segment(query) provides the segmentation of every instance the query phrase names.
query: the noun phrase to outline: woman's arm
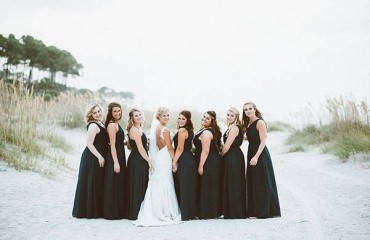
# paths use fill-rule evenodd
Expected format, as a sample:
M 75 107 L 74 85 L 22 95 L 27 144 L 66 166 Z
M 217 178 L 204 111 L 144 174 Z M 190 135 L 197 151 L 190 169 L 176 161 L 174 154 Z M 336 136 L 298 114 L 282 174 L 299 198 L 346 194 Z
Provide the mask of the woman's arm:
M 179 158 L 183 152 L 184 150 L 185 141 L 188 136 L 188 131 L 184 128 L 180 128 L 178 132 L 178 143 L 177 148 L 174 155 L 173 160 L 173 172 L 176 172 L 177 170 L 177 166 Z
M 198 168 L 198 173 L 201 175 L 203 175 L 203 168 L 207 158 L 209 154 L 210 148 L 210 144 L 213 137 L 212 133 L 209 131 L 206 130 L 200 135 L 202 147 L 202 150 L 200 158 L 200 162 Z
M 111 154 L 114 162 L 114 171 L 115 173 L 119 173 L 120 171 L 120 166 L 118 161 L 117 152 L 116 145 L 115 147 L 116 141 L 116 134 L 118 130 L 118 124 L 116 123 L 110 122 L 107 127 L 107 131 L 109 135 L 110 143 Z
M 260 143 L 257 151 L 254 157 L 251 159 L 250 164 L 250 165 L 254 166 L 257 165 L 258 159 L 264 148 L 266 143 L 267 135 L 267 130 L 265 122 L 262 120 L 257 122 L 257 127 L 256 125 L 257 130 L 259 133 Z
M 87 146 L 91 153 L 92 153 L 98 158 L 99 164 L 100 167 L 104 167 L 104 163 L 105 161 L 104 157 L 99 153 L 93 144 L 96 136 L 100 131 L 100 128 L 96 125 L 98 124 L 90 124 L 87 131 L 87 137 L 86 142 Z
M 152 168 L 152 164 L 150 159 L 146 151 L 143 146 L 142 139 L 141 141 L 141 136 L 142 134 L 140 130 L 136 128 L 131 128 L 130 130 L 130 134 L 135 141 L 138 148 L 138 150 L 141 156 L 147 161 L 149 166 L 149 170 L 153 169 Z
M 223 156 L 224 155 L 227 153 L 235 139 L 237 137 L 239 133 L 239 128 L 235 126 L 229 130 L 229 131 L 227 139 L 222 149 L 221 155 Z
M 164 134 L 164 138 L 165 146 L 166 146 L 171 157 L 172 160 L 174 157 L 174 149 L 172 145 L 171 137 L 170 136 L 170 132 L 168 128 L 165 128 L 164 131 L 163 136 Z

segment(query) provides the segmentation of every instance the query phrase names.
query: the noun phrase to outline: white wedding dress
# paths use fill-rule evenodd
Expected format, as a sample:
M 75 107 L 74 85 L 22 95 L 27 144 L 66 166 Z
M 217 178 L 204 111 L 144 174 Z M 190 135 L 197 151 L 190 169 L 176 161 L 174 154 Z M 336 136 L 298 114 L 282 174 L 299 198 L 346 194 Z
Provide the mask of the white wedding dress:
M 141 205 L 137 220 L 132 223 L 138 226 L 160 226 L 181 223 L 181 215 L 175 191 L 172 173 L 172 161 L 170 155 L 166 146 L 165 146 L 159 151 L 156 145 L 155 135 L 150 137 L 150 148 L 155 148 L 156 150 L 154 154 L 151 150 L 151 158 L 153 165 L 153 169 L 149 177 L 148 187 L 143 201 Z M 161 132 L 160 136 L 163 140 L 163 133 L 166 128 L 163 128 Z

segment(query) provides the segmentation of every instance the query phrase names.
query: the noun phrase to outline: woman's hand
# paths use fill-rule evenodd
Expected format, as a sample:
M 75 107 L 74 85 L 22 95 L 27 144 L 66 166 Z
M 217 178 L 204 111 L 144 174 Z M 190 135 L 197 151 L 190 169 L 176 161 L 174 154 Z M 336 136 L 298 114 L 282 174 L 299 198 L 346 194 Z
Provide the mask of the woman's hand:
M 118 162 L 115 162 L 114 165 L 114 172 L 116 173 L 120 173 L 120 166 Z
M 102 167 L 104 167 L 105 159 L 104 158 L 100 156 L 101 157 L 98 157 L 99 166 Z
M 250 161 L 250 165 L 252 166 L 256 166 L 258 161 L 258 158 L 257 157 L 253 157 Z
M 200 174 L 202 177 L 203 173 L 203 166 L 199 166 L 198 169 L 199 176 Z
M 150 161 L 148 161 L 149 171 L 153 170 L 152 162 Z
M 178 167 L 177 163 L 175 164 L 174 162 L 172 165 L 172 171 L 175 173 L 177 171 Z

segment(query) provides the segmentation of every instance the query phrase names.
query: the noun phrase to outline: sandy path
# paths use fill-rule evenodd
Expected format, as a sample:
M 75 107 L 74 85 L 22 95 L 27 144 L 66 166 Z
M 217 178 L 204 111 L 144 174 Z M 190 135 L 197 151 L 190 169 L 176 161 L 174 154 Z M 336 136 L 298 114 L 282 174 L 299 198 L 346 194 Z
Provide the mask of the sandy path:
M 66 157 L 72 169 L 63 169 L 54 179 L 49 179 L 28 171 L 16 171 L 0 161 L 0 239 L 135 239 L 370 239 L 370 169 L 368 163 L 342 163 L 333 156 L 321 154 L 316 150 L 303 153 L 284 153 L 283 142 L 288 133 L 269 133 L 268 145 L 273 159 L 279 194 L 282 213 L 282 218 L 259 220 L 255 219 L 235 220 L 199 220 L 186 222 L 175 226 L 142 228 L 133 226 L 130 220 L 120 220 L 112 221 L 101 219 L 74 219 L 71 214 L 80 155 L 84 145 L 84 131 L 73 131 L 62 131 L 61 134 L 69 139 L 77 148 Z

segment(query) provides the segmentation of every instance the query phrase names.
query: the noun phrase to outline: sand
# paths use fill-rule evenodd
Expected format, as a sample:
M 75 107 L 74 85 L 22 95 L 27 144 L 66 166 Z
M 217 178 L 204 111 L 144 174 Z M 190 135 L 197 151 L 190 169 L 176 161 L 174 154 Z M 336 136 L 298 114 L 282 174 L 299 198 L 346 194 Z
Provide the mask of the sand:
M 333 156 L 320 153 L 318 149 L 314 148 L 306 152 L 286 153 L 286 147 L 283 143 L 289 133 L 277 132 L 269 133 L 267 142 L 273 161 L 281 207 L 282 217 L 270 219 L 212 220 L 197 220 L 189 221 L 176 225 L 160 227 L 135 227 L 130 220 L 81 219 L 74 219 L 71 215 L 81 152 L 85 146 L 85 132 L 81 130 L 61 130 L 60 134 L 70 141 L 76 148 L 66 156 L 70 168 L 61 169 L 55 177 L 51 178 L 44 177 L 37 173 L 28 171 L 17 171 L 0 160 L 0 239 L 50 239 L 54 240 L 65 239 L 128 239 L 132 240 L 139 239 L 244 239 L 370 239 L 370 160 L 353 160 L 344 162 Z M 247 145 L 245 143 L 242 150 L 246 150 Z

